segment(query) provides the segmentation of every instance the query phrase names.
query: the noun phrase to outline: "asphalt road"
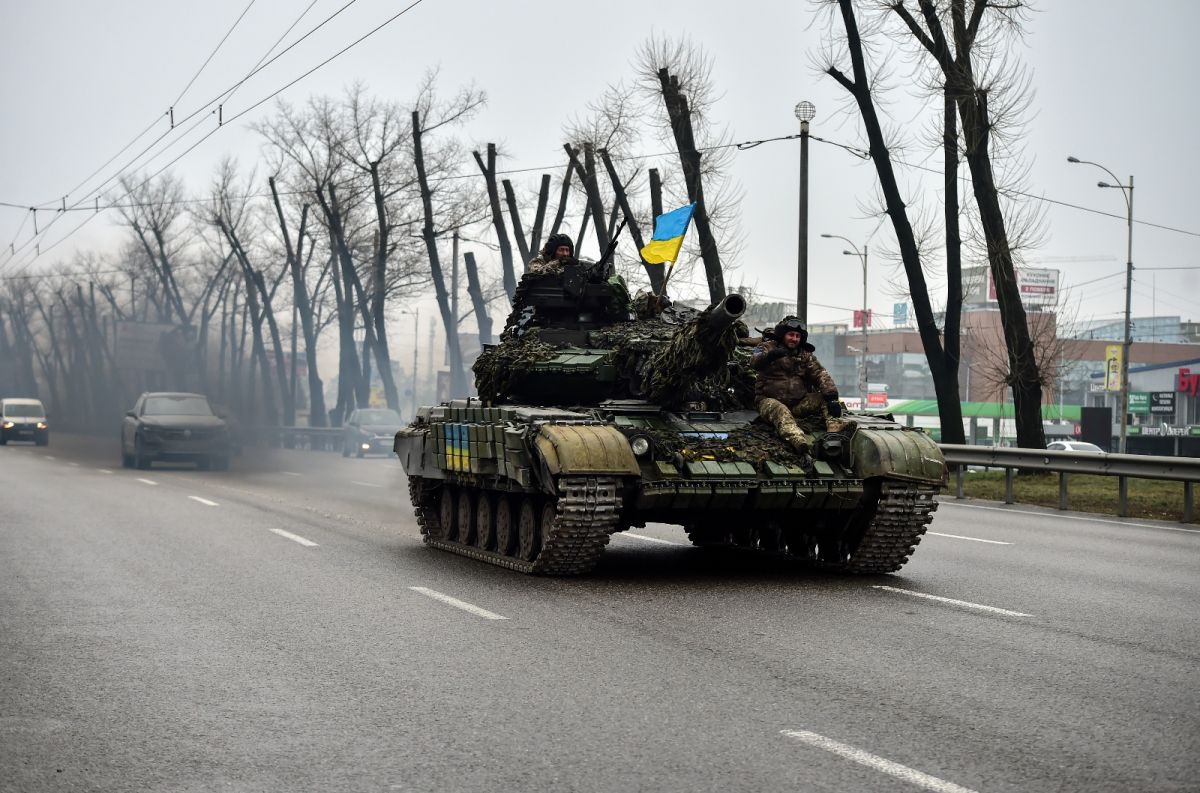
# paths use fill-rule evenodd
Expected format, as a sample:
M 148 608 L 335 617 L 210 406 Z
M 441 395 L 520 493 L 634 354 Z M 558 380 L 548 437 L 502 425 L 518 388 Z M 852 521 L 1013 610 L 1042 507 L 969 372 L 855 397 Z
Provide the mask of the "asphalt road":
M 595 573 L 578 580 L 531 578 L 422 547 L 397 461 L 305 452 L 246 452 L 227 473 L 184 469 L 121 470 L 115 440 L 58 435 L 47 448 L 0 446 L 0 790 L 7 791 L 361 791 L 1159 791 L 1200 789 L 1200 532 L 1168 523 L 1128 522 L 1027 508 L 945 502 L 912 561 L 898 575 L 844 579 L 745 553 L 692 549 L 680 529 L 660 525 L 615 537 Z

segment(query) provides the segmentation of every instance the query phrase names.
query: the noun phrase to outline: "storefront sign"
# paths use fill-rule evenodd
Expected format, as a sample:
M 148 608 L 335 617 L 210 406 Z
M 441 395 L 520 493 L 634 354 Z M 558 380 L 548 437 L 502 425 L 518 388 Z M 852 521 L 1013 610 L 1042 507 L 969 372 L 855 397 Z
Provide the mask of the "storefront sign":
M 1127 426 L 1127 434 L 1149 437 L 1176 437 L 1200 435 L 1200 426 L 1179 426 L 1164 425 L 1160 426 Z
M 1128 412 L 1132 414 L 1145 415 L 1149 415 L 1150 411 L 1150 394 L 1147 392 L 1130 392 L 1128 399 Z
M 1149 413 L 1156 415 L 1167 415 L 1174 416 L 1176 411 L 1176 396 L 1174 392 L 1151 392 L 1149 395 L 1150 400 L 1149 405 Z
M 1200 393 L 1200 373 L 1192 374 L 1189 368 L 1180 368 L 1177 377 L 1177 391 L 1195 397 Z

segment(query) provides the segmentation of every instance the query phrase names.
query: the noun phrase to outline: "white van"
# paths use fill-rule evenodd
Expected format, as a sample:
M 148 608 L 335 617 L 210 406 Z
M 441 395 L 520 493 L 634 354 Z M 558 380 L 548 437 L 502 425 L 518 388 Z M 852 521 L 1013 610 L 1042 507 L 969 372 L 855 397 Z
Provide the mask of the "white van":
M 38 399 L 22 398 L 5 398 L 0 401 L 0 445 L 13 441 L 29 441 L 41 446 L 47 446 L 49 438 L 48 422 L 44 406 Z

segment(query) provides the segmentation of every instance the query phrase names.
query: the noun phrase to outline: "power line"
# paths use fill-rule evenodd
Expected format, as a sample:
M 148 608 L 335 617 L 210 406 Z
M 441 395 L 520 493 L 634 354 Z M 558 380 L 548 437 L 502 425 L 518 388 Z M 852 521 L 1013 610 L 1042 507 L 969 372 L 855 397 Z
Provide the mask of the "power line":
M 179 121 L 156 139 L 123 167 L 90 191 L 70 207 L 66 207 L 64 196 L 62 210 L 75 209 L 98 194 L 103 188 L 127 170 L 151 149 L 173 131 L 174 127 L 185 123 L 217 103 L 221 102 L 224 97 L 231 96 L 241 85 L 266 68 L 327 24 L 354 4 L 358 0 L 350 0 L 323 20 L 290 45 L 269 60 L 264 63 L 260 60 L 259 64 L 244 77 L 226 90 Z M 105 164 L 74 189 L 76 190 L 130 147 L 158 122 L 158 118 L 136 138 L 128 144 Z M 52 210 L 58 209 L 54 202 L 47 202 L 43 205 L 30 207 L 31 212 L 36 209 Z M 299 22 L 312 6 L 311 2 L 310 4 L 290 28 L 288 32 Z M 15 253 L 26 249 L 41 233 L 22 245 Z M 42 232 L 48 230 L 57 220 L 60 216 L 56 215 Z M 194 129 L 196 124 L 187 131 Z M 278 45 L 278 40 L 273 47 Z
M 250 0 L 233 24 L 227 31 L 177 97 L 171 104 L 171 108 L 177 105 L 196 80 L 208 65 L 254 4 L 257 0 Z

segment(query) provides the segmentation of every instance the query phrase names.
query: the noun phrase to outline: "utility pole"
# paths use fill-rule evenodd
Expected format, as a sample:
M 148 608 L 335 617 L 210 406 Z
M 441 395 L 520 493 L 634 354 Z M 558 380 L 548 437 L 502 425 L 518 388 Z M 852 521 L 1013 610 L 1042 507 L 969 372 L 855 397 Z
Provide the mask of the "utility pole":
M 808 242 L 808 153 L 809 123 L 815 116 L 815 107 L 811 102 L 802 101 L 795 106 L 795 115 L 800 121 L 800 138 L 801 144 L 799 202 L 797 311 L 796 316 L 807 325 Z

